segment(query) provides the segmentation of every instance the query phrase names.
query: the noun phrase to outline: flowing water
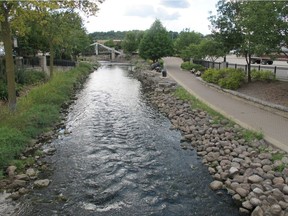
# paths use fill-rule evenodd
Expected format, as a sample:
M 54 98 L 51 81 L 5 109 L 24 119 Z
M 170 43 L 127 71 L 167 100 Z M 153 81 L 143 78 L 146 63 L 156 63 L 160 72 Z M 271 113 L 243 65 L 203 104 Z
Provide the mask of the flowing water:
M 130 76 L 125 66 L 103 64 L 98 70 L 91 74 L 83 89 L 78 95 L 78 100 L 72 105 L 66 121 L 67 129 L 72 132 L 55 140 L 50 144 L 58 150 L 50 159 L 54 170 L 49 178 L 53 181 L 48 187 L 43 189 L 36 189 L 25 198 L 19 215 L 59 216 L 106 215 L 128 216 L 141 215 L 161 215 L 165 216 L 176 215 L 182 216 L 191 215 L 218 215 L 229 216 L 238 215 L 237 207 L 233 205 L 232 198 L 224 193 L 215 193 L 209 189 L 209 184 L 212 180 L 205 166 L 201 165 L 201 160 L 194 151 L 180 149 L 180 142 L 181 136 L 179 132 L 169 130 L 171 125 L 168 119 L 163 116 L 146 101 L 140 82 Z

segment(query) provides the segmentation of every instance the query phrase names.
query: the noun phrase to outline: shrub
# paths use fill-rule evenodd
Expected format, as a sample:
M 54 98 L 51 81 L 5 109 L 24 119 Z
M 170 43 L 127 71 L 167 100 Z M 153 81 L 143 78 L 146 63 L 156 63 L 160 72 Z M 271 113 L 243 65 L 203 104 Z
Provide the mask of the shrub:
M 5 82 L 2 80 L 0 80 L 0 100 L 2 100 L 7 101 L 8 99 L 8 88 L 6 82 Z M 21 90 L 21 86 L 16 84 L 16 96 L 19 96 L 19 94 Z
M 4 81 L 0 80 L 0 100 L 7 100 L 8 96 L 8 94 L 7 85 Z
M 205 80 L 207 82 L 211 83 L 218 84 L 218 81 L 223 78 L 225 77 L 225 71 L 223 70 L 219 70 L 210 68 L 206 70 L 202 76 L 203 80 Z
M 244 81 L 245 77 L 245 75 L 242 70 L 236 69 L 231 69 L 227 68 L 226 70 L 225 68 L 225 77 L 221 79 L 219 79 L 218 84 L 220 86 L 223 88 L 235 90 L 239 88 Z
M 189 62 L 184 62 L 181 64 L 181 68 L 185 70 L 192 70 L 193 68 L 197 71 L 201 71 L 201 72 L 205 71 L 206 68 L 203 66 L 198 64 L 194 64 Z
M 273 72 L 265 70 L 259 70 L 253 69 L 251 72 L 251 76 L 252 80 L 257 81 L 265 81 L 269 82 L 275 80 L 275 76 Z
M 223 88 L 232 89 L 234 90 L 239 88 L 244 81 L 245 77 L 245 75 L 243 72 L 243 70 L 239 69 L 225 68 L 227 69 L 219 69 L 221 70 L 214 69 L 210 69 L 206 70 L 202 76 L 203 80 L 204 80 L 207 82 L 216 84 L 222 87 Z
M 29 85 L 38 83 L 45 82 L 48 80 L 48 77 L 46 73 L 45 72 L 29 70 L 21 70 L 17 72 L 16 77 L 16 82 L 20 84 L 25 84 Z

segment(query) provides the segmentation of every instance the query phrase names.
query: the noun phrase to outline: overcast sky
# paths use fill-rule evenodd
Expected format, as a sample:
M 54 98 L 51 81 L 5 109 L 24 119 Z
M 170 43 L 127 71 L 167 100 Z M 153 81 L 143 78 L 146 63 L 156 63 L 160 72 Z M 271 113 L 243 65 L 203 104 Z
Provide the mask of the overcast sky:
M 210 33 L 208 25 L 210 24 L 207 18 L 209 17 L 209 10 L 216 14 L 216 8 L 215 6 L 218 0 L 106 0 L 100 5 L 100 9 L 96 17 L 92 17 L 85 21 L 85 25 L 89 33 L 97 31 L 104 31 L 104 32 L 112 30 L 116 31 L 139 30 L 148 30 L 156 18 L 160 20 L 164 26 L 169 31 L 175 31 L 179 32 L 188 27 L 192 31 L 200 32 L 205 35 Z

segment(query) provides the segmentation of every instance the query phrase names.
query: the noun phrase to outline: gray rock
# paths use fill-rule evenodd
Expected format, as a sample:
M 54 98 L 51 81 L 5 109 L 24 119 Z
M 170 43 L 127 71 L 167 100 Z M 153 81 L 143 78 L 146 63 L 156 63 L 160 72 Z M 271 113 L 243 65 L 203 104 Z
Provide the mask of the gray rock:
M 249 215 L 250 213 L 250 211 L 245 208 L 240 207 L 239 210 L 240 215 Z
M 253 183 L 259 183 L 263 181 L 263 178 L 257 175 L 253 175 L 248 177 L 248 182 Z
M 25 186 L 27 182 L 24 180 L 14 180 L 12 184 L 11 183 L 10 187 L 15 189 L 16 188 L 20 188 Z
M 223 185 L 224 184 L 220 181 L 215 180 L 215 182 L 214 180 L 211 184 L 210 182 L 210 188 L 213 190 L 217 190 L 222 189 Z
M 16 166 L 9 166 L 6 171 L 7 172 L 9 177 L 12 178 L 15 176 L 15 172 L 17 168 Z
M 270 209 L 270 213 L 274 216 L 279 216 L 282 210 L 281 206 L 278 204 L 273 204 Z
M 43 180 L 37 180 L 34 182 L 34 186 L 38 188 L 46 187 L 50 184 L 50 180 L 49 179 L 45 179 Z
M 252 204 L 255 208 L 255 206 L 259 206 L 261 204 L 261 200 L 257 199 L 259 198 L 254 198 L 254 197 L 250 199 L 251 206 Z
M 269 165 L 265 165 L 262 167 L 264 172 L 267 172 L 272 170 L 272 166 Z
M 268 160 L 272 159 L 272 154 L 270 153 L 262 153 L 258 155 L 258 158 L 262 160 L 266 159 L 270 159 Z
M 23 195 L 28 193 L 29 191 L 29 190 L 25 188 L 21 188 L 18 190 L 19 194 Z
M 238 168 L 234 167 L 231 167 L 229 170 L 229 174 L 233 176 L 234 175 L 238 173 L 239 172 Z
M 25 174 L 18 174 L 20 175 L 16 175 L 15 178 L 19 180 L 25 180 L 25 181 L 29 180 L 29 177 Z
M 32 168 L 30 168 L 26 170 L 26 174 L 30 177 L 36 176 L 36 171 Z
M 234 175 L 233 181 L 240 183 L 244 183 L 245 179 L 245 177 L 240 175 L 236 175 L 235 177 Z
M 264 213 L 260 206 L 257 206 L 253 211 L 251 215 L 252 216 L 264 216 Z
M 244 201 L 242 204 L 242 205 L 245 209 L 252 210 L 253 209 L 253 205 L 249 202 L 251 201 Z
M 284 194 L 277 188 L 272 190 L 272 194 L 278 201 L 283 200 L 283 198 Z
M 288 203 L 283 201 L 279 201 L 279 205 L 280 205 L 282 209 L 287 209 L 288 207 Z
M 239 187 L 238 188 L 237 187 L 235 191 L 242 197 L 246 197 L 249 193 L 249 191 L 243 188 Z
M 286 195 L 288 195 L 288 186 L 286 184 L 283 188 L 283 193 Z
M 272 180 L 273 184 L 276 184 L 274 185 L 279 184 L 284 184 L 284 179 L 281 177 L 277 177 Z

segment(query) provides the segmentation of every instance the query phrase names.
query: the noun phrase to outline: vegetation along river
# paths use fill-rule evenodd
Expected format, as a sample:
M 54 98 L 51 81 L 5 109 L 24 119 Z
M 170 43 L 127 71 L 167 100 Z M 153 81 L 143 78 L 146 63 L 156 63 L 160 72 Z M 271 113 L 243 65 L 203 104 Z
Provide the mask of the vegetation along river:
M 182 215 L 232 216 L 240 213 L 230 197 L 224 193 L 216 193 L 209 189 L 209 184 L 212 180 L 205 166 L 201 165 L 201 160 L 194 151 L 181 149 L 180 144 L 181 135 L 178 131 L 168 129 L 172 126 L 168 119 L 161 114 L 147 102 L 141 83 L 130 75 L 127 66 L 103 64 L 98 70 L 91 74 L 82 91 L 77 95 L 77 99 L 71 107 L 67 117 L 66 126 L 70 133 L 52 141 L 51 145 L 57 149 L 54 155 L 48 158 L 52 165 L 53 171 L 49 177 L 52 181 L 48 187 L 43 189 L 36 189 L 25 197 L 19 215 L 39 216 L 68 215 L 96 215 L 116 215 L 120 216 L 149 215 Z

